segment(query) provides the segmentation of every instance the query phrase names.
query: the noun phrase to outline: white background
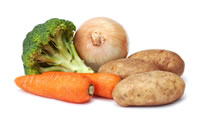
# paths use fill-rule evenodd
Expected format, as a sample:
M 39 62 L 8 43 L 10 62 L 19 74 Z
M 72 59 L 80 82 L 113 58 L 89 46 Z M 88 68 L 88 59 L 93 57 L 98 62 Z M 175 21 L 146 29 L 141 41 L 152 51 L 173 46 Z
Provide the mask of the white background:
M 110 117 L 121 117 L 144 118 L 148 117 L 157 118 L 166 118 L 175 117 L 179 118 L 200 117 L 199 113 L 200 111 L 200 79 L 199 75 L 200 71 L 200 42 L 200 0 L 127 0 L 101 0 L 97 1 L 93 0 L 78 0 L 56 0 L 54 1 L 50 0 L 46 1 L 38 0 L 0 0 L 0 6 L 0 73 L 0 118 L 49 118 L 90 117 L 94 118 L 97 117 L 105 118 Z M 111 18 L 123 25 L 126 30 L 129 37 L 129 55 L 134 52 L 146 49 L 159 48 L 171 50 L 178 53 L 185 60 L 185 71 L 182 77 L 186 83 L 186 87 L 184 96 L 179 101 L 169 105 L 154 107 L 131 107 L 125 108 L 118 105 L 112 100 L 95 97 L 88 103 L 84 104 L 74 104 L 46 98 L 36 96 L 22 91 L 14 83 L 15 76 L 16 77 L 24 74 L 21 58 L 22 50 L 22 43 L 27 32 L 31 31 L 34 26 L 47 20 L 55 17 L 73 21 L 77 28 L 86 20 L 98 16 L 102 16 Z

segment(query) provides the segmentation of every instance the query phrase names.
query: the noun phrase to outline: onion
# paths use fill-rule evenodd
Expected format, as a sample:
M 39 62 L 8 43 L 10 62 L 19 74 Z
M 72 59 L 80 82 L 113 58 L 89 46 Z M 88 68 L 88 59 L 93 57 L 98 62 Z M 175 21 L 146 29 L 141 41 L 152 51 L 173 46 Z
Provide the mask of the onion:
M 127 56 L 128 50 L 128 43 L 126 33 L 122 26 L 120 24 L 113 20 L 108 18 L 102 17 L 96 17 L 85 22 L 76 32 L 74 41 L 75 47 L 80 57 L 84 60 L 86 64 L 92 68 L 93 70 L 98 71 L 99 67 L 105 63 L 109 61 L 121 58 L 125 58 Z

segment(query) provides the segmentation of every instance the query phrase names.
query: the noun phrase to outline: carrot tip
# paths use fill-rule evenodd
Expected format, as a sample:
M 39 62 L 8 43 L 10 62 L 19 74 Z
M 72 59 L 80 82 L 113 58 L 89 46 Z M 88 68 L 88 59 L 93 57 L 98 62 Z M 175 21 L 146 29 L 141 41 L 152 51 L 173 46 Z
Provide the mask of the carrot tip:
M 94 92 L 94 88 L 93 84 L 90 84 L 88 90 L 89 97 L 90 96 L 92 96 Z

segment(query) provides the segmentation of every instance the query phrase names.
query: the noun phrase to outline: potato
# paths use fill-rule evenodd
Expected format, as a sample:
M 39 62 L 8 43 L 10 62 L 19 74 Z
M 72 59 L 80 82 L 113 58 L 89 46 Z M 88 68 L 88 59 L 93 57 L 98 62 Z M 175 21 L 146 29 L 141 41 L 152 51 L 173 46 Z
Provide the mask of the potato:
M 174 52 L 166 50 L 153 49 L 151 50 L 147 50 L 141 51 L 131 55 L 130 57 L 129 55 L 129 58 L 140 59 L 144 60 L 148 62 L 150 62 L 156 65 L 161 70 L 167 71 L 175 73 L 179 75 L 183 75 L 182 74 L 184 71 L 184 62 L 180 56 Z
M 112 94 L 113 98 L 116 102 L 118 104 L 121 106 L 147 106 L 162 105 L 174 102 L 182 96 L 184 92 L 185 84 L 183 80 L 177 75 L 173 73 L 165 71 L 161 71 L 157 70 L 159 71 L 154 71 L 142 73 L 134 74 L 122 80 L 117 84 L 113 90 Z
M 121 79 L 123 79 L 128 76 L 132 74 L 138 73 L 151 71 L 155 70 L 159 70 L 158 67 L 151 63 L 146 62 L 142 60 L 137 59 L 133 59 L 129 58 L 130 59 L 120 59 L 108 62 L 100 67 L 98 72 L 103 73 L 112 73 L 117 75 L 120 76 Z

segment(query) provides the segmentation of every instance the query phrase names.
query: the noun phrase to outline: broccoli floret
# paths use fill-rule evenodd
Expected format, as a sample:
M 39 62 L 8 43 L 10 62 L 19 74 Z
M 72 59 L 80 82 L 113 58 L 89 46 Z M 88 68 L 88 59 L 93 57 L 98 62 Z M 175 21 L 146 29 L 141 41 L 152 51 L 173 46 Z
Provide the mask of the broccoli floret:
M 53 71 L 72 72 L 88 73 L 92 73 L 94 72 L 91 68 L 86 66 L 82 60 L 81 60 L 76 51 L 73 42 L 73 38 L 74 32 L 76 28 L 72 22 L 60 19 L 54 18 L 47 21 L 43 24 L 40 24 L 34 27 L 34 29 L 30 32 L 29 32 L 24 40 L 23 45 L 23 52 L 22 59 L 24 64 L 25 74 L 39 74 L 48 71 Z

